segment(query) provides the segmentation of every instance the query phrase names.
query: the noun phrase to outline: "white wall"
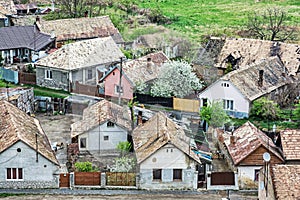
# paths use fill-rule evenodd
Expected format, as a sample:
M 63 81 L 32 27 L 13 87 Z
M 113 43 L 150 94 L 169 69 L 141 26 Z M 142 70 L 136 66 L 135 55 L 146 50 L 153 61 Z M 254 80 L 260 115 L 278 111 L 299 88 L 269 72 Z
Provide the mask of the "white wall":
M 200 105 L 202 108 L 202 99 L 206 98 L 210 101 L 215 100 L 221 100 L 225 99 L 230 100 L 234 100 L 234 111 L 245 113 L 249 113 L 249 102 L 240 92 L 233 84 L 229 81 L 218 80 L 210 86 L 205 90 L 199 94 L 200 101 Z M 224 85 L 224 83 L 229 84 L 229 87 L 225 87 L 221 86 L 222 82 Z
M 254 176 L 255 170 L 258 170 L 262 167 L 260 166 L 239 166 L 238 169 L 238 173 L 239 177 L 243 177 L 248 178 L 252 180 L 254 180 Z

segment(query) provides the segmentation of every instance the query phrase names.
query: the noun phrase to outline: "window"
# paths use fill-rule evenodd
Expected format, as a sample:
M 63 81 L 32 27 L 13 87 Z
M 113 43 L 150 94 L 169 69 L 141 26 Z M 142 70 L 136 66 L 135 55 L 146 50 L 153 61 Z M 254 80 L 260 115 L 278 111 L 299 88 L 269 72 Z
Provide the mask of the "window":
M 50 70 L 45 70 L 45 78 L 48 79 L 52 79 L 52 71 Z
M 224 87 L 229 87 L 229 84 L 227 83 L 221 83 L 221 86 Z
M 22 180 L 23 178 L 23 169 L 21 168 L 7 168 L 7 180 Z
M 255 169 L 254 174 L 254 181 L 259 181 L 259 174 L 260 170 L 259 169 Z
M 182 180 L 182 169 L 173 169 L 173 180 Z
M 207 107 L 208 101 L 208 99 L 207 98 L 203 98 L 202 101 L 202 105 L 203 107 Z
M 87 146 L 86 142 L 86 138 L 80 138 L 80 148 L 86 148 Z
M 88 79 L 92 79 L 92 70 L 90 68 L 88 71 Z
M 153 179 L 154 181 L 158 181 L 161 180 L 162 174 L 162 170 L 160 169 L 153 169 Z
M 104 136 L 104 140 L 107 141 L 109 140 L 109 136 Z
M 108 123 L 107 121 L 107 127 L 114 127 L 114 123 L 109 121 Z
M 115 85 L 115 93 L 120 93 L 118 92 L 123 93 L 123 87 L 121 87 L 121 91 L 119 85 Z
M 233 110 L 234 106 L 233 104 L 234 104 L 233 100 L 223 100 L 223 105 L 225 110 Z

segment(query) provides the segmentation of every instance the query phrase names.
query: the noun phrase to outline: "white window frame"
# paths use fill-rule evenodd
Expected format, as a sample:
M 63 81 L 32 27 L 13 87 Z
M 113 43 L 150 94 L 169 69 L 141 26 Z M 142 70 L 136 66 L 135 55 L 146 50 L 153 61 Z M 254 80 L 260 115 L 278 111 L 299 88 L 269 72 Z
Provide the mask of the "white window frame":
M 52 80 L 53 79 L 53 75 L 52 70 L 46 69 L 45 72 L 45 79 Z
M 115 85 L 115 94 L 119 94 L 119 85 Z M 123 87 L 121 85 L 121 96 L 123 93 Z
M 93 79 L 93 70 L 92 69 L 88 69 L 87 72 L 87 79 L 89 80 Z
M 234 100 L 224 99 L 223 100 L 223 106 L 224 110 L 234 110 Z
M 24 179 L 24 169 L 22 168 L 10 167 L 12 168 L 7 167 L 9 168 L 5 168 L 6 170 L 6 180 L 9 181 L 23 181 Z M 11 179 L 8 179 L 7 174 L 8 169 L 10 169 L 10 170 L 11 177 L 13 177 L 13 169 L 16 169 L 16 177 L 17 177 L 16 179 L 10 178 Z M 19 178 L 19 169 L 21 169 L 22 173 L 22 178 Z

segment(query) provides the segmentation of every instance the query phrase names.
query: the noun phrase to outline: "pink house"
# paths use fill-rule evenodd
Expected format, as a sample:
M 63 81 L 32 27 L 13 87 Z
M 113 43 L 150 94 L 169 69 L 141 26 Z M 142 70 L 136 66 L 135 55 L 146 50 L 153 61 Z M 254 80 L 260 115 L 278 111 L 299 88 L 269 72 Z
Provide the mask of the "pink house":
M 162 52 L 158 52 L 156 53 L 152 53 L 137 59 L 128 61 L 123 63 L 122 67 L 121 84 L 121 99 L 132 99 L 133 97 L 134 90 L 137 84 L 146 83 L 157 78 L 162 71 L 163 65 L 164 63 L 169 61 L 168 57 Z M 101 82 L 100 86 L 104 95 L 117 98 L 119 97 L 120 75 L 120 66 L 116 66 L 106 73 L 100 81 Z

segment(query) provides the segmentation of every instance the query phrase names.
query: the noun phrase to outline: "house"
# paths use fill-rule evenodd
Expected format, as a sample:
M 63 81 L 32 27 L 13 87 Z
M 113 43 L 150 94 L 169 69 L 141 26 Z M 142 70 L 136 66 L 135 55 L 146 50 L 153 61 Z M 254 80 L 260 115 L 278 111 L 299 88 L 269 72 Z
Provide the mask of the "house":
M 276 144 L 277 144 L 281 147 L 286 164 L 300 164 L 300 151 L 299 147 L 300 141 L 300 130 L 298 129 L 287 129 L 282 131 L 281 131 L 276 142 Z
M 57 172 L 59 168 L 59 164 L 54 153 L 51 148 L 48 138 L 41 127 L 39 121 L 36 119 L 27 115 L 27 114 L 5 100 L 0 100 L 0 164 L 0 188 L 58 188 L 59 182 Z
M 45 57 L 39 60 L 36 64 L 37 85 L 50 88 L 59 89 L 71 92 L 76 90 L 80 93 L 76 87 L 76 82 L 86 85 L 95 86 L 94 90 L 90 92 L 93 95 L 98 93 L 96 85 L 100 79 L 98 75 L 104 68 L 114 63 L 119 62 L 120 58 L 125 56 L 123 54 L 111 37 L 105 37 L 80 41 L 66 45 Z M 84 90 L 89 90 L 85 88 Z
M 258 174 L 260 169 L 264 164 L 263 155 L 266 151 L 270 154 L 271 161 L 269 162 L 272 164 L 279 164 L 284 162 L 284 158 L 282 157 L 279 149 L 269 137 L 250 122 L 248 121 L 237 129 L 230 133 L 222 133 L 219 135 L 219 139 L 224 147 L 223 153 L 228 160 L 229 165 L 233 168 L 238 171 L 239 180 L 241 188 L 257 188 Z
M 4 64 L 10 64 L 15 63 L 35 61 L 41 57 L 45 52 L 45 51 L 53 46 L 56 38 L 53 38 L 49 35 L 42 33 L 34 26 L 13 26 L 0 28 L 0 54 L 4 60 Z
M 9 1 L 5 0 L 0 0 L 0 28 L 3 27 L 7 27 L 12 25 L 11 19 L 12 19 L 14 14 L 16 14 L 16 11 L 15 6 L 13 2 L 13 0 Z
M 296 199 L 300 199 L 300 165 L 284 164 L 286 165 L 279 164 L 275 165 L 269 165 L 266 167 L 262 167 L 259 178 L 259 185 L 258 196 L 260 200 L 275 200 Z
M 71 125 L 71 134 L 72 140 L 78 142 L 79 146 L 79 151 L 82 152 L 87 151 L 91 153 L 112 152 L 116 151 L 118 143 L 121 142 L 128 141 L 130 132 L 131 134 L 131 121 L 130 112 L 127 107 L 123 107 L 103 99 L 103 100 L 84 109 L 83 113 L 82 120 L 76 122 Z
M 15 7 L 17 11 L 17 14 L 20 15 L 35 14 L 38 9 L 39 9 L 37 5 L 34 3 L 29 3 L 27 4 L 15 4 Z
M 137 59 L 127 61 L 122 64 L 121 89 L 122 90 L 121 97 L 124 99 L 133 99 L 133 94 L 137 86 L 141 84 L 146 84 L 158 78 L 159 74 L 162 73 L 162 66 L 164 63 L 169 61 L 168 57 L 162 52 L 158 52 L 156 53 L 152 53 Z M 106 73 L 100 81 L 105 84 L 102 85 L 104 95 L 117 98 L 119 96 L 120 76 L 120 66 L 116 66 Z
M 205 173 L 207 168 L 206 163 L 210 163 L 211 160 L 200 154 L 197 154 L 193 149 L 191 145 L 193 139 L 186 136 L 184 130 L 161 112 L 159 112 L 146 122 L 140 125 L 133 130 L 133 143 L 140 175 L 139 188 L 144 189 L 198 189 L 198 174 Z
M 42 32 L 56 36 L 57 47 L 61 47 L 64 44 L 70 41 L 74 41 L 106 37 L 111 36 L 115 42 L 119 47 L 122 47 L 124 42 L 122 37 L 117 28 L 113 24 L 109 17 L 110 16 L 99 16 L 101 17 L 86 18 L 88 17 L 83 18 L 61 19 L 57 20 L 43 21 L 39 20 L 37 23 L 38 27 Z
M 200 100 L 200 107 L 207 105 L 207 103 L 214 101 L 223 101 L 224 108 L 227 112 L 230 115 L 237 118 L 245 118 L 249 117 L 250 108 L 253 101 L 263 96 L 269 97 L 272 100 L 280 104 L 287 104 L 287 102 L 282 102 L 282 96 L 286 94 L 291 94 L 292 90 L 288 89 L 295 80 L 287 74 L 287 70 L 284 66 L 279 57 L 275 56 L 260 61 L 241 69 L 235 70 L 225 75 L 209 86 L 201 92 L 200 92 L 198 96 Z M 295 95 L 297 95 L 298 91 L 295 91 Z

